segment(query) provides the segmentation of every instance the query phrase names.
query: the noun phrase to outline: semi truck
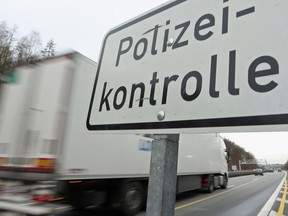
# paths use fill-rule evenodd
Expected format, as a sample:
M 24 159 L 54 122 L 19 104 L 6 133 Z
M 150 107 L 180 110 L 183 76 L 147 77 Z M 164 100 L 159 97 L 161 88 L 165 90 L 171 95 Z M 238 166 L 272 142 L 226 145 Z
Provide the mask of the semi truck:
M 93 61 L 79 53 L 75 52 L 44 60 L 32 65 L 23 65 L 8 71 L 2 79 L 2 85 L 0 95 L 0 176 L 2 187 L 0 199 L 6 201 L 0 204 L 0 208 L 6 209 L 5 203 L 11 202 L 4 198 L 9 194 L 8 187 L 21 188 L 22 194 L 25 190 L 25 197 L 36 201 L 47 202 L 55 200 L 60 195 L 69 201 L 69 204 L 76 208 L 83 208 L 106 204 L 121 211 L 125 215 L 135 215 L 140 210 L 144 208 L 147 196 L 151 151 L 154 144 L 153 139 L 149 134 L 136 135 L 132 134 L 94 134 L 86 128 L 86 120 L 96 72 L 97 64 Z M 217 187 L 226 188 L 228 181 L 228 174 L 227 163 L 229 156 L 222 138 L 217 134 L 181 134 L 179 140 L 179 147 L 177 181 L 177 193 L 198 189 L 202 189 L 211 192 Z M 46 190 L 41 194 L 39 189 L 48 182 L 52 182 L 57 186 L 51 190 Z M 27 209 L 20 208 L 18 204 L 13 204 L 14 211 L 28 213 Z M 28 214 L 33 214 L 33 205 Z

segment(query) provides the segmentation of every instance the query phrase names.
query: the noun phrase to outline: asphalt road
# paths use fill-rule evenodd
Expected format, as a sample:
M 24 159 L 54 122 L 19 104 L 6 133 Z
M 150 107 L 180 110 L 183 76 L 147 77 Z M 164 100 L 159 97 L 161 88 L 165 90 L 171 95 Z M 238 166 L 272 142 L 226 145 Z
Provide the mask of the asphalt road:
M 252 175 L 230 178 L 228 188 L 224 190 L 222 189 L 216 189 L 213 193 L 209 194 L 202 192 L 195 191 L 181 194 L 177 196 L 175 216 L 228 216 L 234 215 L 237 216 L 257 216 L 263 207 L 278 187 L 286 172 L 277 173 L 279 172 L 275 172 L 273 173 L 265 173 L 264 176 L 256 176 Z M 117 212 L 111 210 L 91 208 L 84 211 L 77 211 L 72 209 L 68 210 L 64 210 L 61 212 L 54 215 L 56 216 L 113 216 L 118 215 Z M 271 208 L 273 208 L 273 212 L 277 212 L 279 208 L 283 191 L 279 193 L 278 197 Z M 19 214 L 5 213 L 0 213 L 1 216 L 19 216 Z M 141 212 L 136 216 L 144 216 L 146 212 Z M 285 214 L 288 210 L 288 205 L 286 204 Z
M 265 176 L 254 176 L 252 175 L 234 178 L 231 178 L 229 184 L 229 188 L 225 190 L 217 190 L 212 194 L 202 194 L 195 197 L 189 198 L 184 201 L 178 201 L 176 207 L 176 215 L 183 216 L 197 216 L 201 216 L 205 215 L 210 216 L 229 216 L 233 215 L 242 216 L 257 216 L 260 211 L 267 201 L 271 196 L 278 186 L 283 178 L 284 173 L 265 173 Z

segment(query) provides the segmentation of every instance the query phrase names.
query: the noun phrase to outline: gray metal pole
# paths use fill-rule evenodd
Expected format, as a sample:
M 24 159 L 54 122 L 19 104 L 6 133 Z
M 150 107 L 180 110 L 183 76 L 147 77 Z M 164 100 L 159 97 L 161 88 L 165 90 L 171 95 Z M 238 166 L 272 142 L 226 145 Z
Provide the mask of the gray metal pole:
M 150 166 L 150 175 L 149 180 L 148 195 L 146 215 L 149 216 L 174 216 L 175 206 L 176 191 L 177 171 L 178 153 L 179 141 L 179 134 L 172 134 L 168 135 L 154 135 L 153 137 L 155 141 L 153 142 Z

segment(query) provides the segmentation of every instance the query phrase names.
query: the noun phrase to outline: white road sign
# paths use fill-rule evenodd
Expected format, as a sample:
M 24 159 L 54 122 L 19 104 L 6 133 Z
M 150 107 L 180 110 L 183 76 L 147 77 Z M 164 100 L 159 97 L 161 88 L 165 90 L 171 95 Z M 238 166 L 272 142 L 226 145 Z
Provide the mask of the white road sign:
M 204 133 L 206 129 L 225 132 L 225 128 L 251 126 L 285 126 L 288 122 L 288 31 L 285 24 L 288 19 L 288 0 L 176 0 L 168 3 L 146 13 L 111 30 L 105 37 L 100 55 L 98 68 L 87 119 L 87 129 L 97 131 L 112 130 L 119 131 L 144 130 L 151 129 L 155 132 L 162 132 L 171 129 L 179 131 L 183 129 L 197 129 Z

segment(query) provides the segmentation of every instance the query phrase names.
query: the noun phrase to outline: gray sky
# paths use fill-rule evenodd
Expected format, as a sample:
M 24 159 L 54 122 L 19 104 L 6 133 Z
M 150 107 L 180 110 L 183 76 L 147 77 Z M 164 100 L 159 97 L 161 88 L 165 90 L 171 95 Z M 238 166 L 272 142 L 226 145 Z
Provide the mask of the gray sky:
M 167 1 L 164 0 L 90 0 L 0 0 L 0 20 L 6 20 L 9 26 L 17 25 L 19 33 L 26 34 L 32 30 L 40 33 L 44 42 L 52 38 L 56 42 L 58 51 L 63 52 L 71 48 L 85 55 L 96 62 L 100 51 L 102 41 L 106 33 L 112 28 L 132 18 Z
M 73 49 L 85 55 L 95 61 L 98 61 L 98 55 L 100 51 L 102 41 L 105 35 L 111 28 L 116 26 L 157 6 L 166 2 L 166 0 L 0 0 L 0 21 L 6 21 L 9 26 L 18 25 L 18 33 L 21 35 L 27 34 L 32 30 L 39 32 L 44 43 L 52 38 L 56 42 L 58 53 L 65 52 Z M 266 159 L 268 163 L 285 163 L 288 159 L 288 133 L 251 133 L 239 134 L 231 133 L 222 135 L 254 154 L 259 159 Z
M 220 135 L 234 142 L 238 145 L 242 147 L 247 151 L 253 153 L 256 158 L 260 160 L 267 160 L 267 163 L 285 163 L 288 159 L 288 132 L 258 132 L 256 133 L 224 133 Z

